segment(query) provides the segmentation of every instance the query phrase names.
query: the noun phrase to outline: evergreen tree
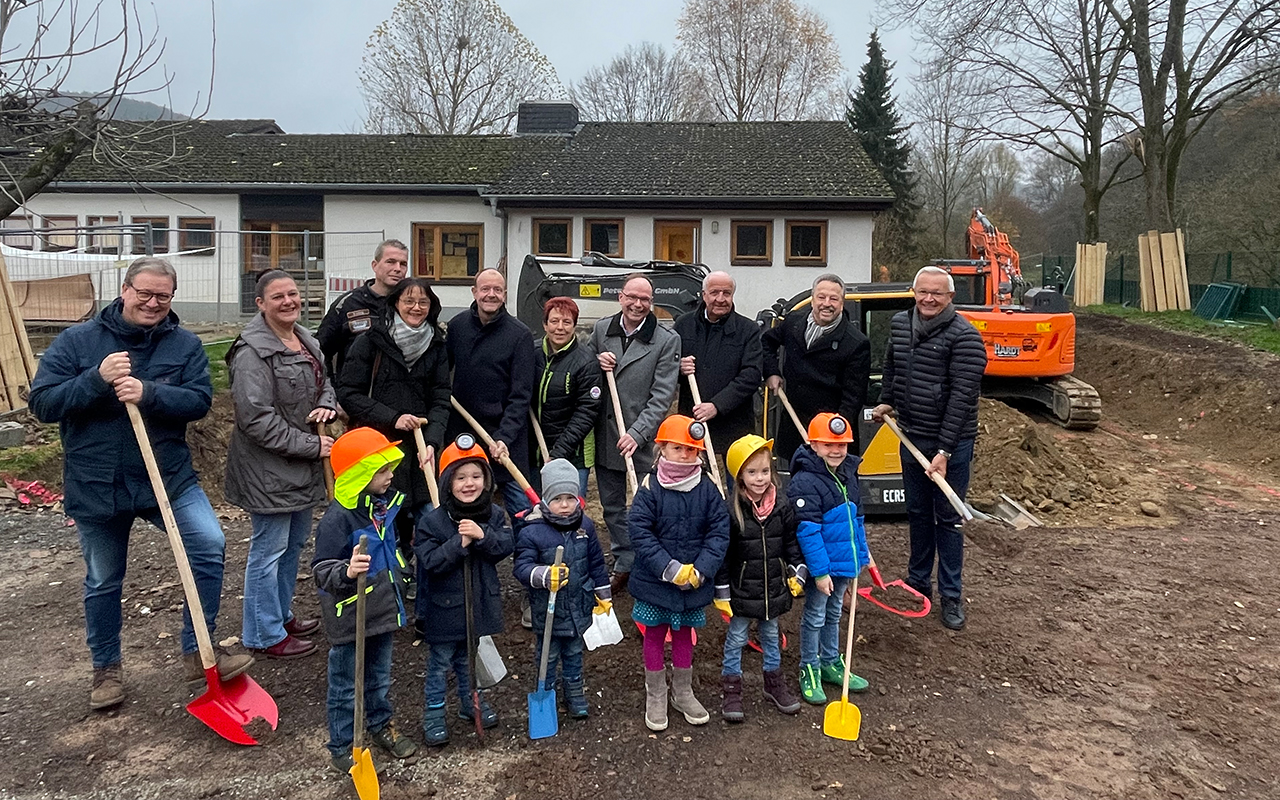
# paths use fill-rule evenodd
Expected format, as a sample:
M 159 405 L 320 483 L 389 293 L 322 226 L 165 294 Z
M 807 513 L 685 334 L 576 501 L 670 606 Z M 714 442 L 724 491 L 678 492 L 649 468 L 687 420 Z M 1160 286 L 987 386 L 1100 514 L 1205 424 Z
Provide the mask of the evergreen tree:
M 891 186 L 896 198 L 895 204 L 877 220 L 873 243 L 873 273 L 882 265 L 887 265 L 896 278 L 908 277 L 919 266 L 916 239 L 918 229 L 916 219 L 920 206 L 914 197 L 915 181 L 909 167 L 911 149 L 906 136 L 908 127 L 902 124 L 891 93 L 892 81 L 890 74 L 893 64 L 886 59 L 877 34 L 872 32 L 867 48 L 868 58 L 860 73 L 858 87 L 849 97 L 847 120 L 858 135 L 865 150 Z

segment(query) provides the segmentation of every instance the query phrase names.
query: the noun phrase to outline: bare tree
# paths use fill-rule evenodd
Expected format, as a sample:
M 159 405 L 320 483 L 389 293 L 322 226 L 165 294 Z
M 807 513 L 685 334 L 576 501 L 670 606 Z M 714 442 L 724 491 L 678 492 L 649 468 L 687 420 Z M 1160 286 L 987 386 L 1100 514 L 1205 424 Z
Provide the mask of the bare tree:
M 1125 133 L 1110 108 L 1122 84 L 1129 34 L 1110 17 L 1103 0 L 1005 0 L 995 3 L 984 0 L 892 0 L 893 20 L 912 19 L 931 48 L 936 69 L 951 69 L 962 75 L 966 101 L 981 110 L 974 127 L 985 137 L 1005 141 L 1019 148 L 1040 150 L 1075 167 L 1084 191 L 1085 239 L 1097 241 L 1101 199 L 1118 178 L 1119 163 L 1104 169 L 1103 151 Z
M 927 227 L 937 239 L 938 255 L 945 258 L 953 256 L 952 244 L 958 230 L 962 229 L 978 174 L 980 146 L 979 119 L 963 85 L 965 78 L 953 69 L 924 70 L 915 83 L 913 94 L 909 96 L 905 105 L 908 116 L 914 120 L 911 129 L 914 141 L 913 156 L 922 212 Z
M 157 68 L 165 46 L 153 22 L 145 23 L 134 0 L 0 0 L 0 141 L 0 219 L 6 218 L 59 176 L 76 159 L 83 156 L 131 174 L 160 169 L 182 155 L 175 151 L 175 132 L 182 122 L 112 123 L 111 115 L 122 99 L 162 92 L 171 80 Z M 92 74 L 98 87 L 71 92 L 69 81 Z
M 838 47 L 824 20 L 817 13 L 790 0 L 687 0 L 676 27 L 680 53 L 689 61 L 718 117 L 732 121 L 837 118 L 843 110 L 844 95 L 839 81 L 842 69 Z
M 399 0 L 389 19 L 378 25 L 367 41 L 359 77 L 367 108 L 366 130 L 377 133 L 427 133 L 462 134 L 509 133 L 522 100 L 563 98 L 565 93 L 549 60 L 522 34 L 495 0 Z
M 1138 102 L 1112 108 L 1138 132 L 1132 143 L 1143 168 L 1147 223 L 1150 228 L 1167 232 L 1175 227 L 1175 204 L 1179 167 L 1190 143 L 1208 121 L 1227 104 L 1280 77 L 1280 61 L 1274 57 L 1280 42 L 1280 0 L 1201 0 L 1193 6 L 1184 0 L 1103 0 L 1111 19 L 1126 36 Z
M 638 46 L 629 46 L 605 66 L 592 68 L 582 79 L 570 86 L 569 94 L 586 119 L 603 121 L 650 122 L 694 121 L 708 118 L 712 112 L 707 108 L 687 62 L 678 54 L 669 54 L 659 45 L 646 42 Z

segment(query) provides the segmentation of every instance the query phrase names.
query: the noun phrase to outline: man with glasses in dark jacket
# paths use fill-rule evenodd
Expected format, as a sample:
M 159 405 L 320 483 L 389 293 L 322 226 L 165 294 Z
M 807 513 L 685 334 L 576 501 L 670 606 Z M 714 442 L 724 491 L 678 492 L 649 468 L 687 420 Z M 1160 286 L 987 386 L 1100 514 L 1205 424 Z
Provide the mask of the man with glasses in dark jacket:
M 929 476 L 935 473 L 945 479 L 962 499 L 967 491 L 977 425 L 979 390 L 986 363 L 986 348 L 976 328 L 953 308 L 954 280 L 944 269 L 931 266 L 920 269 L 913 283 L 916 306 L 893 316 L 884 367 L 881 403 L 873 409 L 873 420 L 882 421 L 887 413 L 897 418 L 904 431 L 932 462 L 926 471 L 903 447 L 901 456 L 912 547 L 906 583 L 929 597 L 936 554 L 942 625 L 953 630 L 963 629 L 966 620 L 962 602 L 963 520 Z

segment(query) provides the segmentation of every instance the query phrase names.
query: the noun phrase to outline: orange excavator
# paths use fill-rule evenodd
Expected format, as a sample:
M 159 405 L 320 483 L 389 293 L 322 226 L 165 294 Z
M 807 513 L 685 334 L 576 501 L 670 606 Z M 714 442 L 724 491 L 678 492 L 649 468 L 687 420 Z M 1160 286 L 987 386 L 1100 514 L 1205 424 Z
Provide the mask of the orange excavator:
M 975 209 L 966 233 L 968 259 L 939 259 L 930 263 L 949 272 L 955 282 L 957 310 L 979 330 L 986 345 L 988 361 L 981 393 L 1001 400 L 1028 401 L 1046 408 L 1057 423 L 1067 428 L 1088 430 L 1096 427 L 1101 418 L 1101 400 L 1095 388 L 1074 376 L 1076 320 L 1065 297 L 1054 287 L 1029 288 L 1020 270 L 1019 256 L 1005 235 L 979 209 Z

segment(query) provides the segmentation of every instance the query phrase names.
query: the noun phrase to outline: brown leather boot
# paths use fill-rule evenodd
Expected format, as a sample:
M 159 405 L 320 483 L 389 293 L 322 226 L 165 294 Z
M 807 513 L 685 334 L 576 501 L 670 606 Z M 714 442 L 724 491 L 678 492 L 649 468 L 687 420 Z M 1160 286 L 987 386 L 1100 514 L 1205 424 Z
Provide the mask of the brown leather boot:
M 89 706 L 91 710 L 100 710 L 115 707 L 124 702 L 125 696 L 122 680 L 122 671 L 121 664 L 118 663 L 94 669 L 90 700 Z

